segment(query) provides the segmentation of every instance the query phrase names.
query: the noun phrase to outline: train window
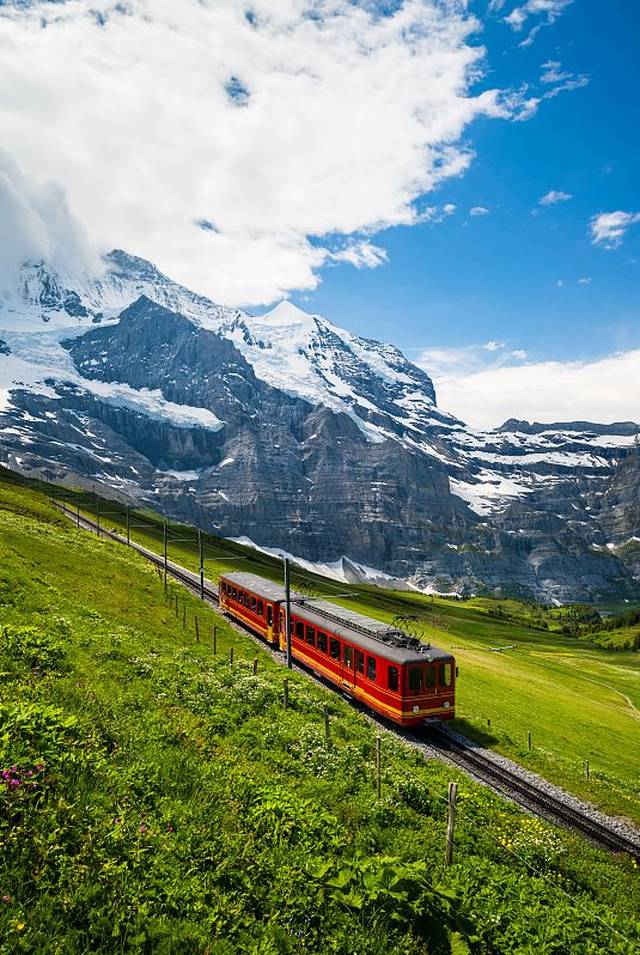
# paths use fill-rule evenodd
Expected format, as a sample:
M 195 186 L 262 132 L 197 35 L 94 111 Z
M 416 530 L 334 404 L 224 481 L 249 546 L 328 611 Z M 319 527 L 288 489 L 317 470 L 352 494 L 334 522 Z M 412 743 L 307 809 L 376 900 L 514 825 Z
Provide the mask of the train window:
M 452 677 L 452 673 L 451 664 L 447 663 L 440 666 L 440 685 L 447 687 L 451 685 Z
M 326 654 L 327 650 L 327 634 L 321 631 L 318 631 L 317 638 L 317 646 L 320 651 Z
M 304 624 L 300 621 L 296 621 L 295 626 L 295 633 L 298 638 L 302 640 L 304 639 Z
M 232 588 L 232 598 L 235 600 L 237 600 L 237 588 Z
M 376 681 L 376 658 L 367 655 L 367 669 L 366 674 L 368 679 L 372 681 Z
M 272 626 L 273 624 L 273 609 L 272 605 L 268 604 L 267 607 L 267 620 L 268 626 Z
M 250 608 L 250 596 L 246 592 L 244 593 L 243 594 L 243 599 L 244 605 L 246 608 Z
M 311 645 L 315 645 L 315 628 L 307 625 L 306 630 L 306 642 Z
M 257 611 L 260 616 L 264 616 L 264 606 L 262 601 L 258 601 L 257 610 Z
M 364 654 L 360 651 L 356 649 L 355 654 L 356 668 L 359 673 L 364 673 Z
M 341 649 L 340 642 L 334 638 L 330 638 L 330 655 L 333 659 L 340 660 L 341 653 Z
M 226 593 L 226 584 L 225 582 L 221 582 L 221 591 L 224 593 Z
M 343 651 L 343 661 L 345 666 L 349 668 L 353 668 L 353 648 L 349 646 L 345 645 Z
M 257 603 L 256 598 L 252 596 L 250 599 L 251 599 L 251 609 L 254 613 L 256 611 Z
M 409 670 L 409 689 L 414 692 L 419 692 L 423 687 L 423 667 L 411 667 Z
M 436 682 L 436 674 L 435 667 L 431 666 L 427 666 L 426 671 L 426 686 L 429 690 L 435 688 Z
M 393 691 L 397 691 L 399 683 L 398 674 L 398 668 L 389 665 L 388 672 L 388 688 Z

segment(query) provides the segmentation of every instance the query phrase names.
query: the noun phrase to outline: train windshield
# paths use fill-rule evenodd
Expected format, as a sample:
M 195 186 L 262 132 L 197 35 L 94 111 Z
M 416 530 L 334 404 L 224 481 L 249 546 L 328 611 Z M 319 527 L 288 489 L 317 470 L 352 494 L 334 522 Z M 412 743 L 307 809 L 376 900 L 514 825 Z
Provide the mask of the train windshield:
M 452 668 L 450 663 L 446 663 L 440 666 L 440 686 L 447 687 L 451 686 L 452 680 Z

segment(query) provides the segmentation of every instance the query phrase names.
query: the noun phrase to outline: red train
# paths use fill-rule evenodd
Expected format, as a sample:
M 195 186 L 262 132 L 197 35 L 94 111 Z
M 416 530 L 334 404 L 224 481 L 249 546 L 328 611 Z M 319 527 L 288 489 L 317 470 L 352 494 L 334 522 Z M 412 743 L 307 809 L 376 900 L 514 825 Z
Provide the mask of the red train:
M 376 620 L 329 602 L 291 593 L 292 654 L 294 658 L 379 714 L 401 725 L 419 725 L 427 719 L 451 719 L 454 715 L 456 666 L 454 658 L 449 654 Z M 219 583 L 219 597 L 221 609 L 282 650 L 286 648 L 285 588 L 250 572 L 221 575 Z

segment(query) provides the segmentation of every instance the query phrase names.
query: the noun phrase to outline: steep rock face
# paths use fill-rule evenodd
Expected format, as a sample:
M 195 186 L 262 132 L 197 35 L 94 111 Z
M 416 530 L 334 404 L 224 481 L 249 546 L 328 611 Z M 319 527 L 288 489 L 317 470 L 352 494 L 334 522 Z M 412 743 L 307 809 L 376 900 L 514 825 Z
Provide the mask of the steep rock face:
M 364 339 L 285 302 L 261 317 L 220 307 L 173 282 L 145 261 L 116 251 L 106 258 L 104 275 L 78 282 L 51 272 L 43 263 L 25 266 L 18 295 L 0 305 L 0 458 L 14 467 L 101 485 L 129 500 L 140 502 L 232 537 L 244 537 L 324 564 L 336 562 L 353 572 L 354 562 L 437 590 L 516 592 L 559 601 L 631 594 L 638 574 L 628 543 L 639 532 L 633 442 L 640 429 L 632 423 L 601 425 L 582 422 L 547 425 L 511 420 L 491 433 L 477 433 L 437 406 L 432 380 L 392 346 Z

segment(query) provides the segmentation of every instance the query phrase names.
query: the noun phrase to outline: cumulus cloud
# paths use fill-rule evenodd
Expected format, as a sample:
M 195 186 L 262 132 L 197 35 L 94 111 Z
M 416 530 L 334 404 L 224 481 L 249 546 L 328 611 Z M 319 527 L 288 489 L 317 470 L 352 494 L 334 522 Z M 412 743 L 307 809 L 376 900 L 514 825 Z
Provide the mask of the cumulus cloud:
M 618 210 L 614 212 L 599 214 L 591 218 L 589 228 L 592 244 L 602 246 L 609 249 L 614 249 L 620 246 L 623 241 L 628 230 L 631 226 L 640 222 L 640 213 L 632 213 Z
M 548 206 L 568 201 L 573 198 L 571 194 L 563 191 L 551 190 L 538 200 L 539 205 Z
M 640 349 L 591 361 L 577 361 L 567 362 L 549 361 L 492 366 L 469 371 L 469 362 L 455 362 L 450 354 L 446 365 L 430 365 L 422 359 L 421 364 L 433 375 L 440 405 L 479 429 L 496 427 L 510 417 L 542 422 L 585 420 L 608 423 L 623 420 L 637 420 L 640 406 Z
M 478 205 L 480 206 L 475 206 L 470 209 L 470 215 L 473 217 L 484 216 L 490 213 L 487 207 Z
M 0 5 L 1 142 L 14 157 L 25 183 L 38 183 L 42 177 L 59 184 L 75 217 L 85 223 L 95 248 L 122 247 L 150 259 L 178 280 L 222 302 L 253 304 L 271 301 L 292 289 L 314 289 L 323 266 L 339 261 L 372 268 L 384 261 L 383 250 L 357 238 L 391 226 L 419 222 L 416 202 L 447 177 L 462 174 L 473 157 L 460 141 L 468 124 L 480 114 L 513 118 L 495 90 L 473 94 L 485 51 L 476 41 L 478 25 L 462 0 L 399 0 L 390 8 L 363 0 L 254 0 L 250 9 L 234 0 L 129 0 L 74 0 L 53 4 L 33 0 L 32 4 Z M 445 204 L 439 215 L 450 215 L 454 207 Z M 336 252 L 335 235 L 345 242 Z

